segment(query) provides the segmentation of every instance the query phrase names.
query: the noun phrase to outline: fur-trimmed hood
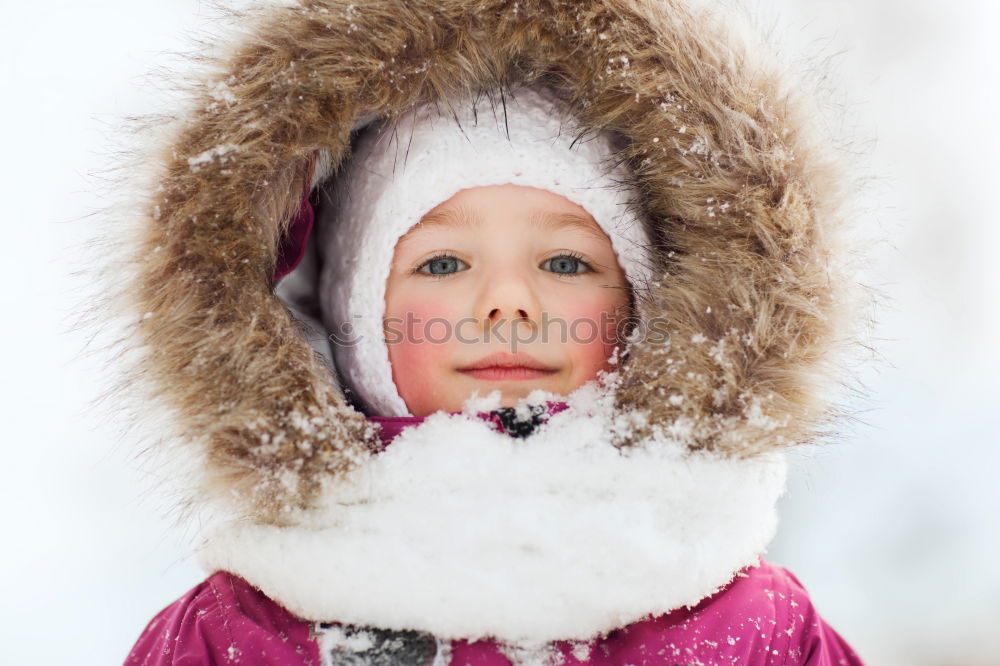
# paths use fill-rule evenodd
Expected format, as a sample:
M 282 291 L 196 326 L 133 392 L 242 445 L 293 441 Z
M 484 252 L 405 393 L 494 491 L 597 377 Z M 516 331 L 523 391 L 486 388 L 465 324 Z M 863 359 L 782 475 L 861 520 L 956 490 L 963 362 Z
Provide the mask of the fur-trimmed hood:
M 132 323 L 124 345 L 135 357 L 119 393 L 141 393 L 167 411 L 162 450 L 192 472 L 188 507 L 212 507 L 216 518 L 205 539 L 208 566 L 232 568 L 305 617 L 375 622 L 386 609 L 316 602 L 309 581 L 351 588 L 362 574 L 347 561 L 320 576 L 280 582 L 240 557 L 255 543 L 273 559 L 290 552 L 286 536 L 335 530 L 352 521 L 337 513 L 379 483 L 377 470 L 399 464 L 422 470 L 419 453 L 400 447 L 391 459 L 373 455 L 378 432 L 346 399 L 327 361 L 310 346 L 310 332 L 272 280 L 283 239 L 313 178 L 314 156 L 324 154 L 330 179 L 350 156 L 351 133 L 376 119 L 397 117 L 410 106 L 541 79 L 570 103 L 583 126 L 612 128 L 627 139 L 619 157 L 630 166 L 643 218 L 650 222 L 657 279 L 637 296 L 645 320 L 667 334 L 640 338 L 627 350 L 614 377 L 553 418 L 538 460 L 562 446 L 583 452 L 597 446 L 586 422 L 612 424 L 591 465 L 611 465 L 612 450 L 626 462 L 592 500 L 629 485 L 627 470 L 663 471 L 674 484 L 668 498 L 653 497 L 656 478 L 643 477 L 628 500 L 658 507 L 638 529 L 656 531 L 674 499 L 685 504 L 689 523 L 672 536 L 657 536 L 631 566 L 653 575 L 658 550 L 691 538 L 694 524 L 716 525 L 717 541 L 706 538 L 672 559 L 658 598 L 629 596 L 598 618 L 532 632 L 532 620 L 581 598 L 538 599 L 538 612 L 513 619 L 514 598 L 495 591 L 507 620 L 471 627 L 461 620 L 470 607 L 457 602 L 447 621 L 421 628 L 455 636 L 479 632 L 516 638 L 586 637 L 622 621 L 697 601 L 722 585 L 763 551 L 774 530 L 774 504 L 785 478 L 781 450 L 816 439 L 837 413 L 827 400 L 827 386 L 842 379 L 836 353 L 851 341 L 850 279 L 841 274 L 841 177 L 831 158 L 831 145 L 812 128 L 812 111 L 738 22 L 678 0 L 392 0 L 368 3 L 304 0 L 255 10 L 240 18 L 240 35 L 213 56 L 184 113 L 152 129 L 161 143 L 144 156 L 153 167 L 137 213 L 114 240 L 124 251 L 114 269 L 112 302 L 123 306 Z M 429 430 L 487 431 L 460 416 L 427 419 Z M 421 606 L 416 602 L 386 624 L 419 625 Z M 487 458 L 510 445 L 482 436 Z M 437 599 L 445 608 L 463 590 L 458 582 Z M 309 563 L 293 555 L 283 566 L 293 575 Z M 424 461 L 446 459 L 440 438 Z M 474 468 L 475 446 L 456 457 Z M 525 466 L 534 454 L 520 449 L 511 454 Z M 728 554 L 699 565 L 714 546 Z M 375 588 L 383 596 L 403 575 Z M 571 591 L 575 580 L 569 575 L 559 583 Z

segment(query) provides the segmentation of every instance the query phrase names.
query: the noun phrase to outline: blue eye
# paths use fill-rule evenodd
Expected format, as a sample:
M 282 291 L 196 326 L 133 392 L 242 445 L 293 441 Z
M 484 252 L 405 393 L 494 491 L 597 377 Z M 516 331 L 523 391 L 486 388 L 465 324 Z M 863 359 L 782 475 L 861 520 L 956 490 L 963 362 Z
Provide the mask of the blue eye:
M 466 264 L 452 255 L 440 255 L 431 258 L 419 266 L 417 271 L 426 275 L 437 276 L 443 276 L 452 274 L 459 271 L 458 264 Z M 430 269 L 425 272 L 424 267 Z
M 543 268 L 546 264 L 550 264 L 552 272 L 562 275 L 575 275 L 590 269 L 589 264 L 583 260 L 579 255 L 571 254 L 565 254 L 553 257 L 543 262 Z

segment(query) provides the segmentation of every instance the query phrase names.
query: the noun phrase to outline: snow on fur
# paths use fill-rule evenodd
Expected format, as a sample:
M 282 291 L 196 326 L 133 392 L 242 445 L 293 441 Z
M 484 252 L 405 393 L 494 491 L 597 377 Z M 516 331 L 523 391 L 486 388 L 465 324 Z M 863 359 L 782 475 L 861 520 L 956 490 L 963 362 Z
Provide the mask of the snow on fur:
M 616 128 L 626 140 L 619 157 L 632 168 L 637 207 L 649 221 L 658 278 L 636 296 L 643 317 L 667 334 L 636 341 L 622 365 L 616 403 L 648 415 L 648 426 L 683 429 L 688 447 L 743 457 L 815 440 L 839 412 L 823 392 L 843 377 L 837 358 L 853 341 L 850 276 L 842 275 L 845 178 L 802 86 L 730 24 L 731 13 L 703 0 L 553 0 L 353 3 L 345 0 L 302 0 L 233 13 L 233 27 L 192 58 L 201 65 L 176 112 L 148 119 L 130 188 L 142 191 L 111 217 L 101 282 L 109 312 L 132 321 L 115 352 L 130 351 L 113 393 L 114 403 L 142 392 L 170 413 L 172 426 L 155 446 L 208 461 L 183 505 L 194 506 L 237 495 L 246 518 L 285 525 L 293 512 L 316 502 L 319 489 L 361 462 L 373 441 L 363 416 L 349 405 L 330 369 L 316 355 L 271 281 L 280 241 L 300 203 L 315 155 L 322 156 L 312 185 L 335 174 L 349 156 L 352 131 L 377 119 L 397 118 L 414 104 L 447 100 L 478 91 L 492 95 L 495 113 L 503 114 L 503 92 L 519 82 L 545 81 L 574 109 L 582 127 Z M 133 419 L 145 418 L 141 399 Z
M 305 618 L 428 632 L 447 639 L 494 637 L 515 645 L 535 645 L 557 639 L 587 639 L 639 619 L 695 603 L 729 582 L 739 568 L 757 563 L 776 527 L 775 502 L 783 490 L 786 468 L 783 454 L 773 453 L 742 460 L 691 450 L 662 436 L 623 450 L 611 445 L 619 418 L 592 382 L 570 396 L 570 408 L 557 414 L 525 440 L 498 433 L 469 412 L 453 415 L 438 413 L 402 432 L 384 452 L 323 491 L 322 506 L 293 526 L 235 523 L 217 528 L 200 555 L 205 567 L 228 569 L 248 579 L 293 612 Z

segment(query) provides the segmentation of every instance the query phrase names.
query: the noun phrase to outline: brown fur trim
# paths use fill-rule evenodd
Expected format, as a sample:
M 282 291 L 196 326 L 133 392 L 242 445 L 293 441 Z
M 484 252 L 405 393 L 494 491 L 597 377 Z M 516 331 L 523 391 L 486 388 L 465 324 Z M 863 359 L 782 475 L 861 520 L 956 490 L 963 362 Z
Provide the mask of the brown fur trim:
M 710 15 L 691 10 L 680 0 L 387 0 L 365 3 L 313 0 L 244 16 L 245 36 L 212 62 L 215 71 L 194 90 L 192 110 L 171 130 L 169 147 L 154 154 L 158 183 L 146 195 L 130 265 L 129 306 L 137 320 L 130 343 L 143 352 L 131 378 L 141 378 L 171 411 L 181 440 L 202 448 L 210 467 L 202 490 L 224 497 L 237 493 L 248 515 L 278 523 L 289 509 L 308 505 L 321 479 L 343 472 L 365 456 L 373 433 L 362 416 L 346 404 L 322 362 L 312 352 L 270 284 L 278 240 L 296 207 L 315 150 L 328 150 L 335 168 L 347 156 L 352 125 L 364 114 L 395 118 L 412 105 L 544 77 L 576 110 L 583 126 L 613 128 L 630 140 L 619 156 L 633 167 L 641 212 L 652 226 L 659 279 L 637 294 L 641 313 L 668 335 L 666 341 L 647 336 L 633 344 L 615 386 L 617 404 L 646 412 L 649 428 L 665 429 L 696 447 L 743 456 L 812 440 L 834 413 L 821 395 L 824 384 L 836 380 L 833 351 L 844 339 L 844 281 L 837 273 L 840 177 L 829 157 L 829 145 L 811 138 L 810 119 L 779 74 L 753 59 Z

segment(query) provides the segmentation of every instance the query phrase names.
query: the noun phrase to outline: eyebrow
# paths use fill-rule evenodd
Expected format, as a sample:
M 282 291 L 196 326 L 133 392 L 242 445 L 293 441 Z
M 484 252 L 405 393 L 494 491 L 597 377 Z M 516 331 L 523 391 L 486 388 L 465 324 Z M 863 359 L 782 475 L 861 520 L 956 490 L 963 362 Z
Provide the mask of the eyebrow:
M 577 231 L 585 235 L 589 235 L 601 241 L 609 241 L 608 237 L 592 218 L 572 213 L 535 212 L 529 220 L 531 227 L 538 229 L 546 229 L 557 231 L 565 229 Z
M 456 208 L 445 208 L 439 211 L 426 214 L 415 227 L 415 229 L 422 230 L 432 228 L 436 226 L 443 225 L 471 228 L 476 228 L 482 220 L 474 210 L 464 206 Z
M 529 219 L 530 226 L 535 229 L 558 231 L 565 229 L 574 230 L 602 241 L 607 241 L 608 237 L 592 218 L 582 216 L 575 213 L 555 213 L 547 211 L 535 211 Z M 457 227 L 474 229 L 480 224 L 481 219 L 474 210 L 467 207 L 445 208 L 446 209 L 425 215 L 415 228 L 423 230 L 446 224 Z

